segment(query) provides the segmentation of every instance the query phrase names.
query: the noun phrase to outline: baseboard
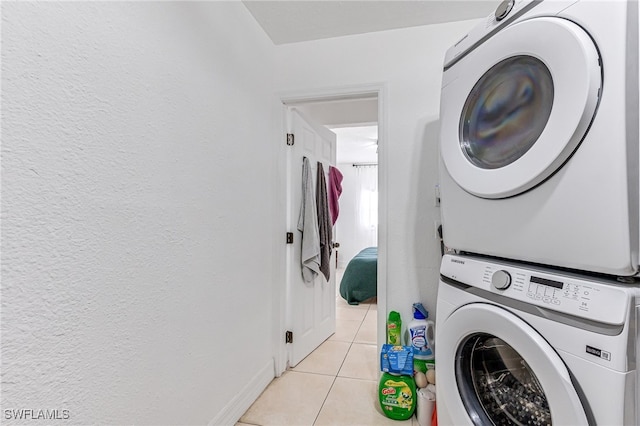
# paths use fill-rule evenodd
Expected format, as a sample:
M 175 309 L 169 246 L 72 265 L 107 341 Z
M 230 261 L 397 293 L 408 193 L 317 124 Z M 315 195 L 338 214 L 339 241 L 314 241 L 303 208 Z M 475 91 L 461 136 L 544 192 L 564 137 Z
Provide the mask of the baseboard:
M 233 398 L 229 402 L 208 424 L 210 426 L 232 426 L 236 424 L 240 418 L 249 408 L 255 401 L 274 378 L 274 369 L 273 360 L 270 360 L 257 372 L 252 380 Z

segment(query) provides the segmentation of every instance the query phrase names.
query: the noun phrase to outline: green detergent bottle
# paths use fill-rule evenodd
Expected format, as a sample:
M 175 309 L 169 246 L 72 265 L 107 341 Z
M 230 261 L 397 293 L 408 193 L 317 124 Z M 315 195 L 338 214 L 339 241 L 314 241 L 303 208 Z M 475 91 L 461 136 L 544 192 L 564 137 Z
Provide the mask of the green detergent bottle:
M 402 323 L 401 318 L 399 313 L 395 311 L 391 311 L 389 314 L 387 324 L 387 344 L 396 345 L 401 345 L 401 335 Z
M 383 413 L 388 417 L 395 420 L 405 420 L 411 418 L 415 410 L 416 400 L 417 399 L 415 382 L 412 376 L 401 375 L 397 375 L 389 373 L 383 373 L 379 385 L 379 395 L 380 405 Z

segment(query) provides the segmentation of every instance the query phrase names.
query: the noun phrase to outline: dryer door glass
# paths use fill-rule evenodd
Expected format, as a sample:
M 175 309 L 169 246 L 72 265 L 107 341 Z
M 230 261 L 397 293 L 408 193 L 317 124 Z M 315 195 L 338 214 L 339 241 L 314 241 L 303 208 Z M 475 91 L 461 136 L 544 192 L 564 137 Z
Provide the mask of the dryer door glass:
M 544 392 L 536 376 L 524 358 L 505 341 L 489 334 L 479 333 L 468 337 L 459 347 L 456 359 L 456 379 L 463 403 L 475 425 L 552 425 L 549 405 Z
M 531 56 L 521 55 L 503 60 L 488 70 L 478 81 L 467 98 L 460 119 L 460 142 L 462 150 L 469 161 L 476 166 L 483 169 L 494 169 L 503 167 L 512 163 L 521 157 L 532 147 L 543 131 L 549 119 L 554 97 L 554 87 L 550 71 L 542 61 Z

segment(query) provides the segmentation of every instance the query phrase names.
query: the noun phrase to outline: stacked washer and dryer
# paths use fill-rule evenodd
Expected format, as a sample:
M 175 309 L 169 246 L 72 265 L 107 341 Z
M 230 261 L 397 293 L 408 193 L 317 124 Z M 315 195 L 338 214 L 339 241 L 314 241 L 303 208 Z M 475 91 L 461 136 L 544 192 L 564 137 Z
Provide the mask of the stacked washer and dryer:
M 436 315 L 438 419 L 440 425 L 640 425 L 639 389 L 640 286 L 639 282 L 640 222 L 638 24 L 638 1 L 553 1 L 507 0 L 446 53 L 441 96 L 440 173 L 441 210 L 445 245 L 451 250 L 442 260 Z

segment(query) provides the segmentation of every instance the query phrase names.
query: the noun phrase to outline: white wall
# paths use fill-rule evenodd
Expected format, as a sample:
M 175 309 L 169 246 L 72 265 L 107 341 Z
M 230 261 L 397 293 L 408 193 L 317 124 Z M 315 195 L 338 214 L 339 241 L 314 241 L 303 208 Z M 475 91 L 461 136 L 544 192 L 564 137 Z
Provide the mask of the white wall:
M 240 2 L 56 2 L 2 3 L 2 409 L 67 409 L 71 424 L 232 424 L 251 401 L 273 376 L 271 293 L 273 224 L 274 172 L 268 135 L 273 134 L 274 46 Z M 4 425 L 13 423 L 2 411 Z
M 277 51 L 277 63 L 288 65 L 277 73 L 277 88 L 286 91 L 341 88 L 346 86 L 383 83 L 387 89 L 382 103 L 387 108 L 381 124 L 386 126 L 386 134 L 380 134 L 380 145 L 381 207 L 380 218 L 387 218 L 387 229 L 383 231 L 379 244 L 387 243 L 387 293 L 382 297 L 387 309 L 400 311 L 406 324 L 410 320 L 412 302 L 422 301 L 431 312 L 435 310 L 440 254 L 439 244 L 435 237 L 434 222 L 439 221 L 439 210 L 434 203 L 434 186 L 438 180 L 437 170 L 438 164 L 437 141 L 440 87 L 444 52 L 470 29 L 476 20 L 373 33 L 278 46 Z M 384 328 L 379 329 L 379 342 L 384 338 Z M 379 322 L 385 314 L 383 306 L 379 311 Z

